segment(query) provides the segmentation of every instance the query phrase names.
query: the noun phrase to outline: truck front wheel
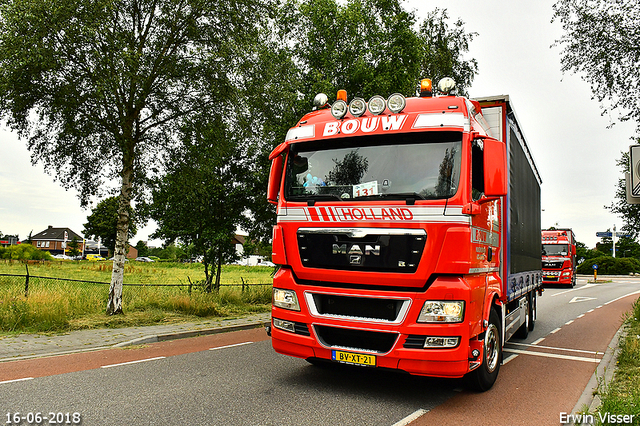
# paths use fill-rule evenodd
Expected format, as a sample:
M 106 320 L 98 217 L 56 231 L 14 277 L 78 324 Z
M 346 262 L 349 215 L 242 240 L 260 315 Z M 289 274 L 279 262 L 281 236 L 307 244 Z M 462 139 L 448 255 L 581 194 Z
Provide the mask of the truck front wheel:
M 467 374 L 467 381 L 470 388 L 477 391 L 483 392 L 491 388 L 495 382 L 499 372 L 502 356 L 502 349 L 499 314 L 492 308 L 489 319 L 489 324 L 485 332 L 484 341 L 484 347 L 482 357 L 482 365 L 471 372 Z

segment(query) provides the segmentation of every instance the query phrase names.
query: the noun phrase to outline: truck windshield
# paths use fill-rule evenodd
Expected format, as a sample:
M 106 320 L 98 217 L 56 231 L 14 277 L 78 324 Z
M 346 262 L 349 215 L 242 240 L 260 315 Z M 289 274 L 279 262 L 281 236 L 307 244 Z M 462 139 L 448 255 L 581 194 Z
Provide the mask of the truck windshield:
M 568 252 L 568 244 L 543 244 L 543 255 L 548 256 L 567 256 Z
M 334 200 L 423 199 L 441 199 L 453 197 L 458 190 L 460 178 L 461 148 L 462 132 L 417 132 L 404 134 L 380 135 L 306 142 L 296 144 L 291 147 L 286 172 L 286 198 L 292 200 L 325 199 Z

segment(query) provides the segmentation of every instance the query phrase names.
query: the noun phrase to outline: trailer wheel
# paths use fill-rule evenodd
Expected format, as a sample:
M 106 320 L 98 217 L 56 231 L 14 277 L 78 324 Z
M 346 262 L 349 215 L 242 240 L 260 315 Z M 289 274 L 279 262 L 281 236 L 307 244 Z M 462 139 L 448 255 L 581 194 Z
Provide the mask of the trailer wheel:
M 499 314 L 492 308 L 489 319 L 489 324 L 485 332 L 483 353 L 482 356 L 482 365 L 466 375 L 468 386 L 472 389 L 481 392 L 489 390 L 493 385 L 497 378 L 502 360 L 502 350 L 500 324 Z

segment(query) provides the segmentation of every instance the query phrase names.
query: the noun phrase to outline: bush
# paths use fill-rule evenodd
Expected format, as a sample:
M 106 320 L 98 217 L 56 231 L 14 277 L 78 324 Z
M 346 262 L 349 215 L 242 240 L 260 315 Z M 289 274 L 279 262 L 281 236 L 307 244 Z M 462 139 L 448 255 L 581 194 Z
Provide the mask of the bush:
M 633 258 L 615 258 L 608 256 L 602 256 L 586 260 L 578 266 L 577 271 L 580 274 L 586 274 L 588 275 L 593 274 L 593 265 L 598 264 L 598 274 L 607 275 L 627 275 L 631 273 L 640 273 L 640 260 Z
M 37 248 L 30 244 L 18 244 L 20 245 L 15 245 L 4 248 L 0 248 L 0 259 L 25 260 L 53 260 L 53 258 L 48 251 L 43 251 Z

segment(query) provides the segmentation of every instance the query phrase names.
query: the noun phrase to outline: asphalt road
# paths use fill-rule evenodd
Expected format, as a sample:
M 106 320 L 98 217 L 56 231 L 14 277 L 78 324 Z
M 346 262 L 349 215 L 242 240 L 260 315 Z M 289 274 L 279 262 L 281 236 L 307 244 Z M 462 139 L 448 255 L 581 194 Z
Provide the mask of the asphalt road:
M 595 367 L 622 322 L 622 315 L 639 295 L 618 298 L 640 291 L 640 279 L 617 279 L 612 283 L 589 285 L 582 280 L 575 289 L 551 288 L 538 301 L 538 322 L 527 339 L 508 343 L 499 379 L 493 389 L 481 394 L 466 392 L 459 380 L 440 380 L 367 369 L 314 367 L 301 360 L 275 354 L 263 329 L 157 343 L 143 347 L 110 350 L 4 363 L 0 364 L 0 423 L 11 424 L 15 412 L 26 418 L 20 424 L 36 424 L 28 413 L 40 413 L 50 419 L 52 412 L 73 424 L 73 413 L 79 413 L 83 425 L 123 424 L 132 425 L 392 425 L 408 424 L 416 417 L 411 425 L 488 424 L 558 424 L 559 413 L 573 408 Z

